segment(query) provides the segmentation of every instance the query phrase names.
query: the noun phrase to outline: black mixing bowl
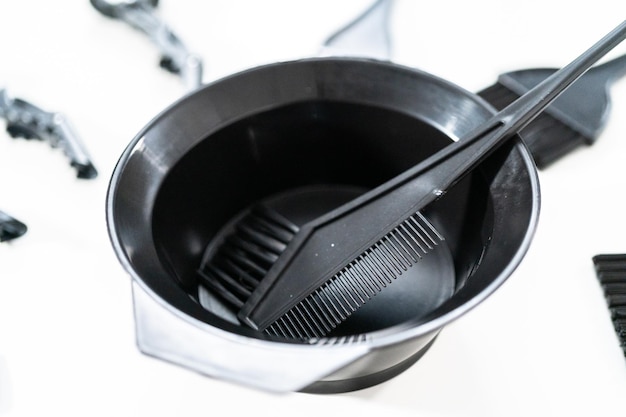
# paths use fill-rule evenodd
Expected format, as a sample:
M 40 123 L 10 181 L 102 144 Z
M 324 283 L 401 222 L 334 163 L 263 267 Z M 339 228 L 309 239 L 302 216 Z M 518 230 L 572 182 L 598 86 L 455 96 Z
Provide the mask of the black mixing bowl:
M 227 229 L 258 201 L 274 207 L 299 225 L 392 178 L 480 124 L 494 111 L 475 95 L 427 73 L 389 63 L 360 59 L 320 58 L 263 66 L 217 81 L 178 101 L 148 124 L 127 147 L 113 174 L 106 205 L 110 237 L 119 259 L 134 280 L 139 348 L 143 351 L 217 377 L 272 390 L 302 390 L 314 392 L 338 392 L 363 388 L 385 381 L 407 368 L 429 348 L 441 328 L 485 299 L 513 272 L 527 250 L 537 221 L 540 197 L 535 165 L 521 140 L 508 142 L 424 212 L 445 238 L 445 242 L 339 327 L 328 338 L 305 343 L 273 338 L 239 324 L 233 312 L 199 282 L 198 270 L 207 247 L 220 244 Z M 171 317 L 159 325 L 150 315 Z

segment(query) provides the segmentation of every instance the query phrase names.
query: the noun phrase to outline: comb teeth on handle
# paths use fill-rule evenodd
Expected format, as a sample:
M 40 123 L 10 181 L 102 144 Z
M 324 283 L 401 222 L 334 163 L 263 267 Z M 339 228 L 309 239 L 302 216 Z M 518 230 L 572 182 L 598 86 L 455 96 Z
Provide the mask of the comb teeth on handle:
M 444 238 L 421 212 L 417 212 L 400 224 L 342 269 L 316 290 L 290 309 L 265 330 L 267 334 L 297 339 L 309 339 L 322 337 L 330 332 L 370 299 L 380 292 L 437 246 Z

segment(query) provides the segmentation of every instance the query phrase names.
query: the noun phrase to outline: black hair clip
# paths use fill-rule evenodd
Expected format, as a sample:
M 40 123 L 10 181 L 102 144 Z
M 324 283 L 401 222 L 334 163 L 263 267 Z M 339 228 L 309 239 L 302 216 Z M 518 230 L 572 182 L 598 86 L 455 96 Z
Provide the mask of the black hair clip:
M 97 171 L 88 156 L 76 133 L 72 129 L 67 119 L 59 113 L 45 111 L 27 101 L 16 98 L 11 98 L 4 89 L 0 89 L 0 118 L 6 119 L 6 131 L 14 138 L 35 139 L 48 142 L 54 148 L 61 148 L 70 161 L 71 166 L 77 170 L 77 178 L 89 179 L 97 177 Z
M 181 77 L 187 90 L 193 91 L 202 85 L 203 65 L 201 58 L 189 52 L 186 46 L 182 41 L 169 27 L 157 13 L 158 0 L 128 0 L 124 1 L 114 0 L 90 0 L 92 6 L 104 16 L 122 21 L 142 32 L 152 40 L 159 50 L 161 56 L 159 64 L 164 69 Z

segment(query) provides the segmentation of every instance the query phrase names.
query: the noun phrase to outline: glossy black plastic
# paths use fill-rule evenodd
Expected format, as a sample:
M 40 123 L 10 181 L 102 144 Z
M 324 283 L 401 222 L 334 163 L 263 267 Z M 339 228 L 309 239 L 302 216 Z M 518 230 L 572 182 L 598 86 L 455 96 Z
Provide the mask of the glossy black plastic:
M 256 342 L 271 342 L 265 348 L 286 343 L 241 325 L 216 302 L 210 307 L 202 303 L 197 270 L 207 247 L 221 237 L 224 228 L 256 203 L 265 200 L 299 202 L 289 210 L 301 219 L 319 209 L 315 203 L 326 199 L 298 197 L 313 190 L 323 193 L 364 192 L 397 175 L 478 126 L 492 114 L 491 108 L 476 96 L 430 74 L 388 63 L 368 60 L 323 58 L 276 64 L 246 71 L 211 84 L 182 99 L 156 118 L 134 139 L 122 156 L 111 181 L 107 207 L 110 234 L 118 256 L 133 277 L 180 317 L 197 320 L 227 332 L 240 343 L 250 343 L 252 356 Z M 366 347 L 368 354 L 313 384 L 307 390 L 318 392 L 337 392 L 362 388 L 384 381 L 405 369 L 427 349 L 443 326 L 473 308 L 504 282 L 521 260 L 529 244 L 538 216 L 539 190 L 533 161 L 519 140 L 503 146 L 429 208 L 428 216 L 447 239 L 425 269 L 409 275 L 388 297 L 379 297 L 343 324 L 341 331 L 320 343 L 339 343 L 336 348 L 349 350 L 356 346 Z M 307 350 L 300 345 L 304 363 L 307 359 Z
M 9 215 L 1 211 L 0 212 L 0 242 L 10 241 L 19 237 L 25 234 L 27 230 L 27 226 L 25 224 Z
M 591 145 L 597 140 L 609 119 L 611 107 L 610 88 L 614 82 L 626 74 L 626 54 L 592 68 L 585 74 L 567 91 L 546 109 L 544 113 L 519 133 L 529 148 L 538 167 L 543 169 L 582 145 Z M 480 91 L 478 94 L 498 109 L 502 109 L 558 70 L 553 68 L 537 68 L 510 72 L 500 75 L 497 83 Z

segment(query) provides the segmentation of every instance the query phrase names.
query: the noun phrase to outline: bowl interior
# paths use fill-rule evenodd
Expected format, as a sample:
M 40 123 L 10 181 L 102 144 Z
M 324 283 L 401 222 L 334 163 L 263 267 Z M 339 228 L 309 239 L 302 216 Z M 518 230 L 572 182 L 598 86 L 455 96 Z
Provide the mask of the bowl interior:
M 236 322 L 233 311 L 200 282 L 198 271 L 208 248 L 219 245 L 242 214 L 261 201 L 273 205 L 298 225 L 386 181 L 450 143 L 484 120 L 491 112 L 477 97 L 427 74 L 391 65 L 371 62 L 325 60 L 281 65 L 242 74 L 208 87 L 177 104 L 150 124 L 127 149 L 115 172 L 109 193 L 110 230 L 122 261 L 151 290 L 176 309 L 210 324 L 244 336 L 267 338 Z M 445 238 L 445 242 L 336 329 L 333 337 L 371 332 L 448 313 L 494 287 L 526 241 L 536 210 L 535 187 L 529 154 L 514 140 L 491 155 L 484 163 L 424 211 L 428 218 Z
M 317 101 L 294 104 L 253 115 L 223 128 L 193 148 L 171 170 L 163 182 L 154 206 L 153 223 L 154 242 L 163 263 L 191 298 L 222 318 L 235 322 L 235 315 L 208 289 L 199 283 L 198 271 L 205 249 L 212 245 L 219 245 L 232 222 L 248 209 L 261 201 L 267 201 L 298 226 L 395 176 L 449 143 L 451 139 L 431 125 L 401 113 L 365 105 Z M 465 179 L 427 211 L 427 215 L 447 240 L 336 329 L 333 337 L 379 330 L 428 313 L 448 299 L 472 270 L 486 243 L 480 229 L 489 228 L 492 216 L 487 180 L 479 173 Z

